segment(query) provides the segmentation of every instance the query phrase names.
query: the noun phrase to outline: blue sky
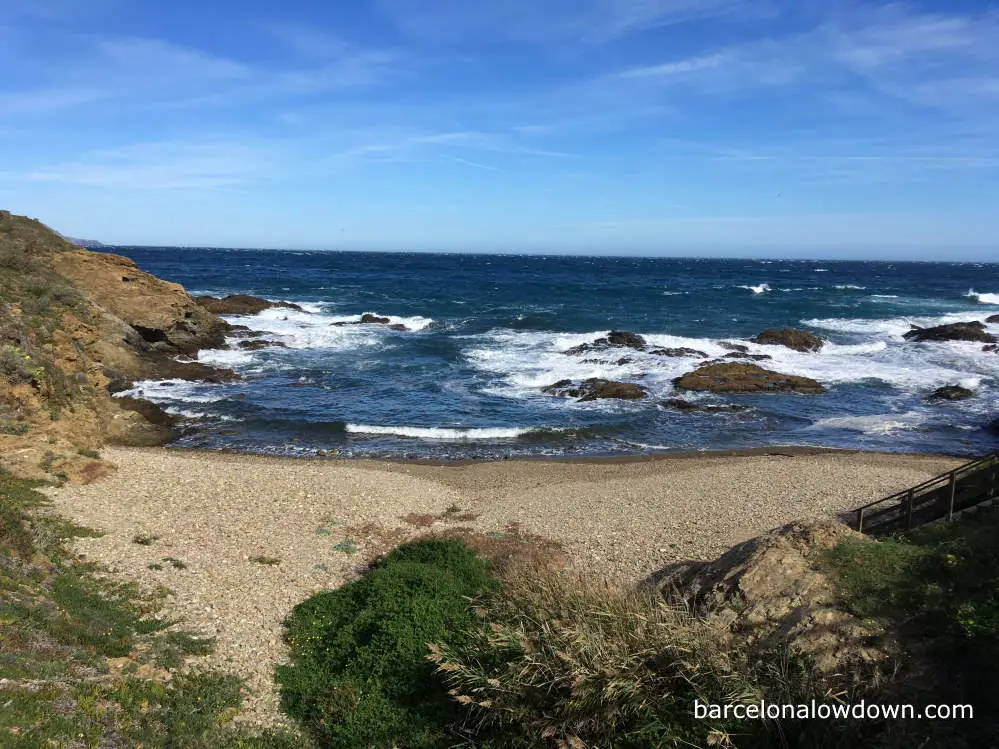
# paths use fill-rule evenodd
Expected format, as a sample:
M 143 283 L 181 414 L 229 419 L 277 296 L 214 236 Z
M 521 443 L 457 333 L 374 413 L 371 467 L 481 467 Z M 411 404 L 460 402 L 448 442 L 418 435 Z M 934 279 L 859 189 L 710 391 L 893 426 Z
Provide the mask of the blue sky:
M 739 0 L 408 0 L 268 1 L 0 0 L 0 207 L 38 217 L 63 232 L 124 244 L 422 250 L 986 259 L 999 257 L 999 12 L 996 3 Z

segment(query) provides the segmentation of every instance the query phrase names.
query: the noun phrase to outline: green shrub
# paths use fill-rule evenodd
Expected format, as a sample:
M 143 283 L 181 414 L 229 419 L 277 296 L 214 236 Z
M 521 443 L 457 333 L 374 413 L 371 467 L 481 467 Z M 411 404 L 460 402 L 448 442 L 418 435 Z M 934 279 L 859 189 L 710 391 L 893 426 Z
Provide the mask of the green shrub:
M 325 747 L 351 749 L 378 747 L 433 748 L 450 745 L 452 728 L 461 720 L 460 706 L 450 699 L 427 657 L 429 643 L 444 640 L 456 633 L 474 628 L 475 618 L 467 599 L 493 586 L 488 566 L 457 540 L 430 540 L 399 546 L 363 577 L 334 591 L 320 593 L 296 607 L 286 622 L 291 663 L 276 670 L 284 709 Z

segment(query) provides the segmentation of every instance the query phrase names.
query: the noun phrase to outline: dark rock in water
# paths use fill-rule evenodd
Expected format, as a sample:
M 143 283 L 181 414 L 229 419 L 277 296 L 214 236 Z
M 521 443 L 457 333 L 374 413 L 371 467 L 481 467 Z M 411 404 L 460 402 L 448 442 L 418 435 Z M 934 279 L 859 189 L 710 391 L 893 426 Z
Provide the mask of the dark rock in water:
M 988 344 L 982 347 L 982 352 L 995 352 L 999 351 L 999 345 L 995 344 Z
M 822 338 L 812 333 L 792 328 L 785 328 L 781 329 L 767 329 L 751 340 L 755 343 L 765 345 L 781 345 L 802 352 L 814 352 L 820 350 L 825 342 Z
M 590 359 L 582 360 L 581 363 L 588 364 L 606 365 L 623 366 L 632 363 L 634 360 L 628 357 L 624 357 L 614 361 L 610 361 L 598 359 Z
M 364 313 L 359 320 L 360 324 L 390 324 L 390 318 L 380 316 L 370 313 Z
M 928 400 L 942 400 L 953 401 L 964 400 L 975 396 L 975 392 L 971 390 L 958 385 L 949 385 L 941 387 L 936 390 L 929 396 Z
M 175 379 L 216 384 L 222 384 L 241 380 L 241 376 L 231 369 L 223 369 L 214 367 L 198 362 L 187 362 L 177 361 L 167 356 L 155 360 L 151 375 L 152 379 Z
M 724 358 L 759 360 L 772 360 L 773 356 L 762 354 L 752 354 L 733 351 L 725 355 Z
M 729 342 L 719 342 L 719 346 L 727 350 L 736 352 L 747 353 L 749 349 L 748 350 L 748 346 L 741 344 L 737 344 Z
M 629 332 L 615 331 L 608 334 L 606 339 L 609 345 L 615 347 L 625 347 L 637 349 L 645 348 L 646 343 L 645 339 L 640 335 Z
M 562 352 L 567 355 L 575 355 L 605 350 L 609 348 L 618 348 L 625 347 L 639 350 L 645 347 L 646 341 L 642 336 L 629 332 L 615 331 L 591 343 L 586 343 L 573 347 Z
M 331 323 L 331 327 L 342 327 L 346 326 L 374 324 L 385 325 L 391 330 L 398 331 L 407 331 L 410 329 L 401 323 L 392 324 L 389 317 L 380 316 L 372 313 L 363 313 L 358 321 L 343 321 Z
M 250 351 L 258 351 L 263 349 L 272 347 L 283 348 L 287 348 L 287 345 L 278 341 L 255 339 L 257 340 L 247 340 L 239 342 L 238 347 L 243 350 Z
M 670 398 L 660 403 L 660 407 L 685 412 L 705 412 L 709 413 L 732 412 L 747 410 L 747 407 L 736 404 L 699 404 L 680 398 Z
M 388 326 L 389 330 L 405 332 L 409 330 L 405 325 L 400 323 L 395 323 L 397 324 L 392 324 Z
M 542 388 L 542 392 L 553 395 L 576 398 L 580 401 L 590 401 L 600 399 L 614 399 L 635 400 L 644 398 L 647 392 L 645 388 L 635 384 L 608 380 L 597 378 L 591 378 L 580 383 L 569 380 L 563 380 Z
M 765 369 L 755 364 L 741 363 L 710 363 L 675 379 L 674 384 L 677 389 L 684 390 L 730 393 L 781 392 L 820 393 L 826 392 L 826 388 L 816 381 L 809 378 L 784 374 Z
M 653 349 L 648 353 L 666 357 L 672 357 L 676 358 L 681 357 L 707 358 L 709 356 L 705 352 L 685 347 L 671 348 Z
M 985 325 L 978 321 L 954 323 L 926 328 L 916 328 L 904 334 L 903 338 L 908 341 L 920 342 L 953 341 L 974 341 L 986 343 L 997 343 L 996 337 L 985 331 Z
M 999 314 L 995 314 L 997 315 L 992 315 L 986 318 L 985 322 L 989 324 L 999 324 Z
M 195 297 L 195 300 L 198 304 L 214 314 L 253 315 L 270 308 L 285 308 L 303 312 L 301 307 L 295 304 L 287 302 L 274 302 L 254 296 L 242 294 L 236 294 L 220 298 L 208 296 Z

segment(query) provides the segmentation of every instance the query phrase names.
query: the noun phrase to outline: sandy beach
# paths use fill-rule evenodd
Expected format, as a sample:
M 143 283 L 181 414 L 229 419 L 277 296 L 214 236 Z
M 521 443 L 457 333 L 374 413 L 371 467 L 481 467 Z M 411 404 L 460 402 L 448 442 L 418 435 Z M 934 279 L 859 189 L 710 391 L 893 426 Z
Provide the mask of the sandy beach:
M 952 457 L 770 448 L 749 453 L 574 461 L 515 460 L 455 465 L 437 465 L 356 460 L 310 460 L 162 449 L 105 449 L 103 456 L 119 467 L 115 475 L 98 483 L 50 490 L 58 512 L 105 533 L 102 537 L 77 540 L 77 551 L 147 589 L 167 586 L 166 614 L 182 618 L 186 627 L 217 638 L 217 648 L 207 661 L 245 676 L 251 690 L 245 717 L 262 724 L 280 722 L 271 674 L 283 656 L 282 621 L 295 605 L 317 591 L 338 586 L 389 546 L 430 531 L 458 526 L 496 535 L 514 528 L 560 543 L 575 566 L 631 583 L 674 561 L 713 558 L 730 546 L 798 518 L 833 516 L 949 469 L 963 462 Z

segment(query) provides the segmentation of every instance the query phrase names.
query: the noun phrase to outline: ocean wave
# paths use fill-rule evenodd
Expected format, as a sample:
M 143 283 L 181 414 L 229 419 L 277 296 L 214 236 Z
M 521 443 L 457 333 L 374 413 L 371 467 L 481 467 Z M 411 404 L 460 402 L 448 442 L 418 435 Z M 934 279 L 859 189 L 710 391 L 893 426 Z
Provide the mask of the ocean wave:
M 834 285 L 833 289 L 834 288 L 840 290 L 864 290 L 867 288 L 859 285 L 849 284 L 841 284 L 839 285 Z
M 740 285 L 736 288 L 739 288 L 749 290 L 754 294 L 763 294 L 771 291 L 771 287 L 766 283 L 762 283 L 756 286 L 746 285 Z
M 347 423 L 346 428 L 347 433 L 378 435 L 387 435 L 428 440 L 447 441 L 460 441 L 510 439 L 514 439 L 539 430 L 530 428 L 464 428 L 430 427 L 382 426 Z
M 974 299 L 979 303 L 990 305 L 999 305 L 999 294 L 993 293 L 984 293 L 976 292 L 973 290 L 969 290 L 965 295 L 966 297 Z
M 817 420 L 812 424 L 812 428 L 842 429 L 861 432 L 868 435 L 885 435 L 900 431 L 910 431 L 922 429 L 929 421 L 928 415 L 913 411 L 901 414 L 895 413 L 841 417 L 834 417 Z

